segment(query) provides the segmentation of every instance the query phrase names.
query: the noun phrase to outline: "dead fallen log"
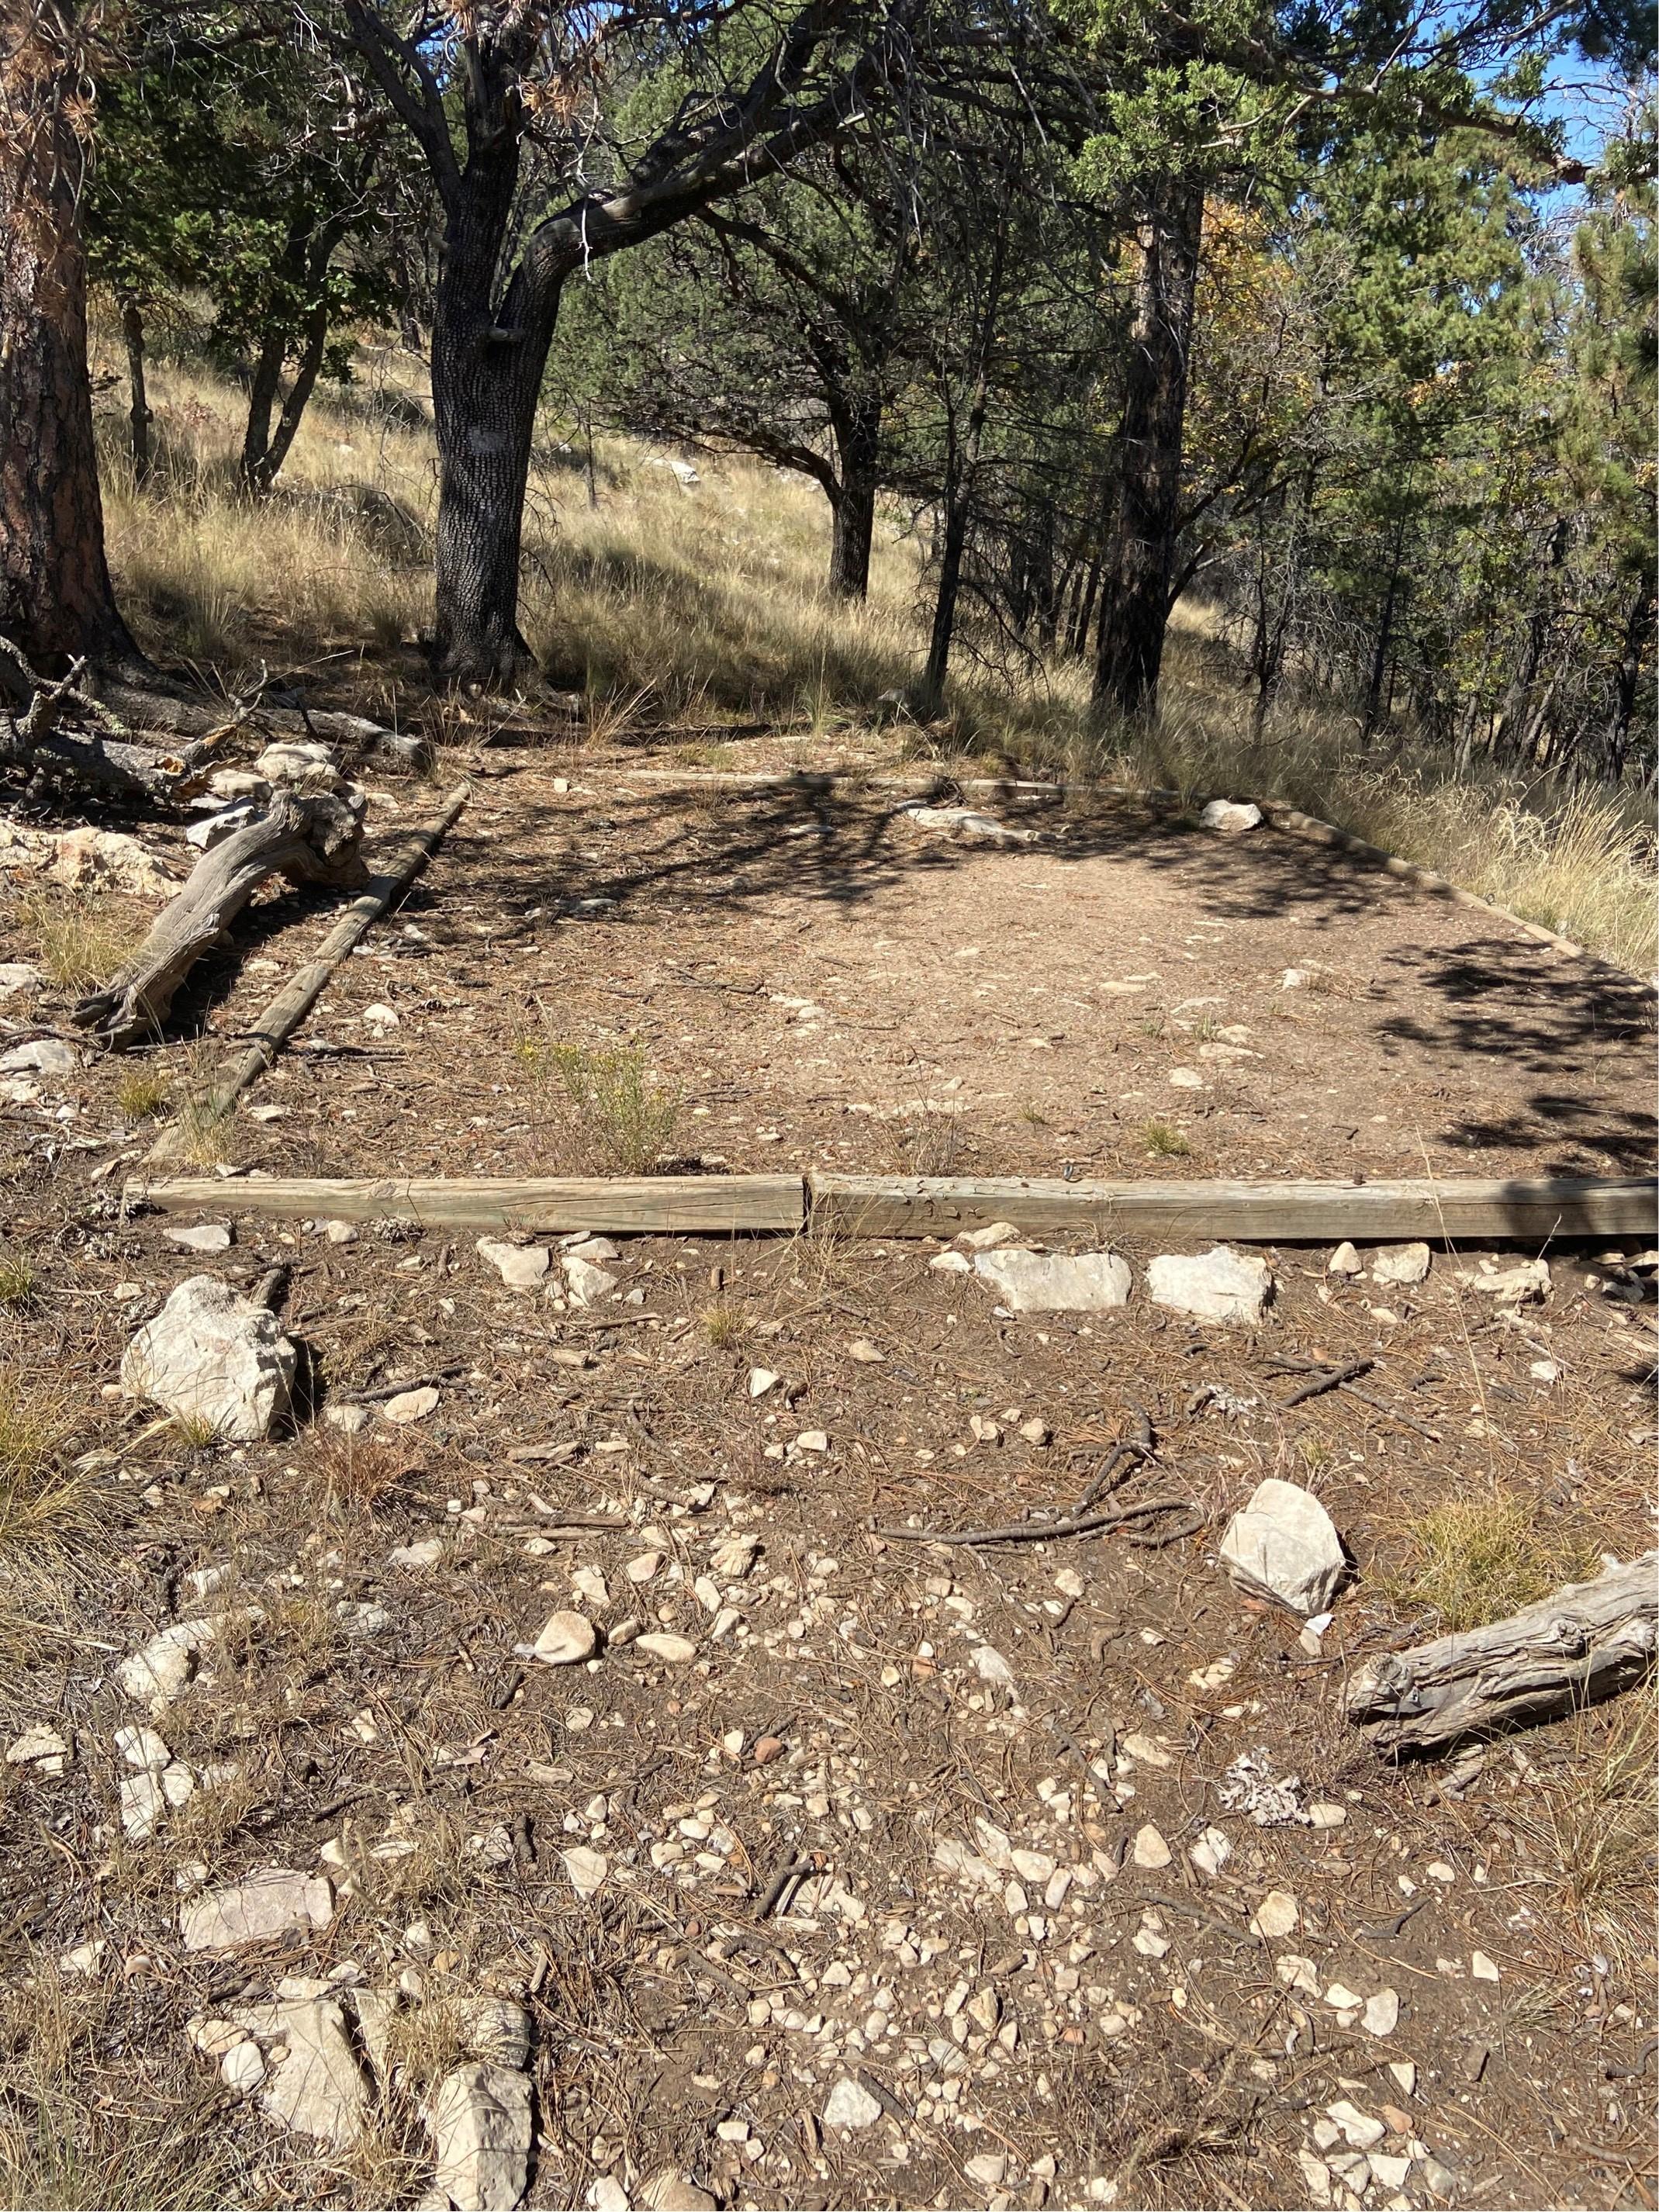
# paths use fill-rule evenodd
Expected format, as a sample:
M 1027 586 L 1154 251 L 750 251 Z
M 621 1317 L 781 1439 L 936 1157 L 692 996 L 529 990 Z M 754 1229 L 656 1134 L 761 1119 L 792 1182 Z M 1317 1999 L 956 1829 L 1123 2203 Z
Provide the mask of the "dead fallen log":
M 264 738 L 317 739 L 340 746 L 356 757 L 376 754 L 411 761 L 422 757 L 425 743 L 416 737 L 392 731 L 372 720 L 344 712 L 285 706 L 263 700 L 235 703 L 149 689 L 116 677 L 95 678 L 95 697 L 131 726 L 213 743 L 234 730 L 245 729 Z
M 125 1200 L 174 1212 L 230 1203 L 248 1212 L 279 1217 L 406 1222 L 436 1226 L 561 1233 L 584 1230 L 626 1234 L 799 1231 L 805 1221 L 805 1189 L 799 1176 L 727 1176 L 536 1179 L 397 1177 L 313 1179 L 250 1178 L 228 1186 L 216 1176 L 147 1182 L 141 1175 L 126 1183 Z
M 328 932 L 313 959 L 300 969 L 258 1017 L 246 1047 L 223 1072 L 197 1109 L 197 1120 L 217 1121 L 230 1111 L 239 1096 L 267 1068 L 312 1009 L 339 966 L 420 872 L 465 805 L 471 787 L 464 783 L 453 787 L 437 818 L 405 836 Z M 166 1158 L 177 1150 L 181 1124 L 173 1121 L 164 1127 L 148 1156 L 152 1161 Z
M 1364 1729 L 1379 1747 L 1398 1753 L 1438 1753 L 1462 1741 L 1561 1717 L 1630 1688 L 1651 1669 L 1659 1642 L 1659 1550 L 1625 1565 L 1611 1565 L 1594 1582 L 1567 1586 L 1504 1620 L 1375 1659 L 1352 1679 L 1345 1697 L 1346 1717 Z
M 88 786 L 124 799 L 166 805 L 190 794 L 205 781 L 210 747 L 204 742 L 168 751 L 135 740 L 125 726 L 85 688 L 86 663 L 77 659 L 64 677 L 51 680 L 39 678 L 24 655 L 9 640 L 0 636 L 0 763 L 28 775 L 32 791 L 56 785 Z M 70 715 L 91 726 L 84 732 L 65 731 L 61 725 Z
M 361 872 L 362 812 L 335 796 L 278 793 L 264 813 L 205 853 L 180 890 L 158 916 L 136 956 L 105 988 L 82 1000 L 71 1012 L 73 1021 L 112 1049 L 155 1039 L 176 992 L 201 954 L 228 936 L 230 926 L 264 881 L 278 873 L 295 883 L 343 882 Z
M 889 1237 L 935 1235 L 946 1238 L 1004 1220 L 1034 1234 L 1227 1238 L 1255 1243 L 1512 1240 L 1530 1243 L 1563 1237 L 1654 1236 L 1659 1229 L 1659 1181 L 1649 1178 L 1434 1179 L 1400 1182 L 1062 1181 L 1058 1179 L 868 1176 L 813 1171 L 810 1177 L 814 1221 L 848 1234 Z

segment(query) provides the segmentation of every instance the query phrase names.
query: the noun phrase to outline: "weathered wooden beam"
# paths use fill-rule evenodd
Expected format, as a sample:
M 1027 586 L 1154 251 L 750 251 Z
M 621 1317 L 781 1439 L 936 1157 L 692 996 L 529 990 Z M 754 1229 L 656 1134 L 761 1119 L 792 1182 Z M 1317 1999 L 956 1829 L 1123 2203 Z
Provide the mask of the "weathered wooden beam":
M 1466 1740 L 1561 1717 L 1632 1686 L 1651 1669 L 1659 1644 L 1659 1552 L 1650 1552 L 1626 1565 L 1612 1564 L 1593 1582 L 1565 1587 L 1508 1619 L 1370 1661 L 1352 1678 L 1345 1696 L 1345 1712 L 1381 1747 L 1398 1752 L 1439 1753 Z
M 1552 1238 L 1659 1235 L 1659 1180 L 1579 1178 L 1382 1182 L 1061 1181 L 1057 1179 L 866 1176 L 815 1171 L 809 1176 L 813 1222 L 854 1235 L 950 1237 L 1004 1219 L 1030 1233 L 1227 1239 L 1259 1243 L 1396 1240 L 1542 1243 Z
M 798 1232 L 805 1224 L 805 1185 L 799 1176 L 663 1176 L 643 1178 L 430 1178 L 406 1177 L 307 1179 L 191 1177 L 149 1181 L 136 1176 L 125 1184 L 125 1201 L 173 1212 L 213 1208 L 278 1216 L 410 1222 L 451 1227 L 550 1232 L 672 1233 Z

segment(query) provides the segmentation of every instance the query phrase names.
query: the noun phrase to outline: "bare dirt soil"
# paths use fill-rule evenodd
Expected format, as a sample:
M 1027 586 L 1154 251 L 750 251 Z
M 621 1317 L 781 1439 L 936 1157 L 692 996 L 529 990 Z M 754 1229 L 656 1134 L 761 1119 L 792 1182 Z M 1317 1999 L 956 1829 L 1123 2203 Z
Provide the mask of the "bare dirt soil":
M 161 2203 L 416 2203 L 432 2182 L 419 2099 L 456 2055 L 447 2006 L 493 1990 L 530 2009 L 535 2206 L 679 2201 L 665 2172 L 728 2205 L 1653 2203 L 1652 1700 L 1644 1692 L 1453 1765 L 1393 1766 L 1340 1718 L 1341 1685 L 1360 1657 L 1438 1626 L 1422 1597 L 1422 1516 L 1450 1501 L 1505 1499 L 1561 1569 L 1650 1544 L 1654 1332 L 1631 1271 L 1594 1253 L 1554 1254 L 1547 1301 L 1502 1316 L 1444 1251 L 1415 1287 L 1328 1275 L 1326 1249 L 1271 1252 L 1278 1296 L 1259 1329 L 1197 1322 L 1134 1299 L 1119 1314 L 1007 1316 L 926 1243 L 629 1239 L 598 1304 L 505 1286 L 464 1236 L 268 1223 L 237 1204 L 246 1173 L 556 1172 L 605 1164 L 526 1041 L 633 1047 L 682 1097 L 672 1150 L 709 1169 L 1299 1176 L 1645 1172 L 1652 1163 L 1650 1001 L 1481 919 L 1267 830 L 1225 842 L 1128 804 L 988 808 L 1033 841 L 988 848 L 916 829 L 896 793 L 678 789 L 641 773 L 665 757 L 576 749 L 483 756 L 490 774 L 418 890 L 338 976 L 291 1054 L 248 1097 L 220 1209 L 234 1243 L 204 1260 L 116 1195 L 151 1133 L 115 1103 L 124 1065 L 93 1063 L 0 1117 L 4 1248 L 30 1259 L 34 1285 L 1 1320 L 14 1402 L 56 1400 L 79 1504 L 52 1546 L 16 1544 L 0 1591 L 7 1741 L 38 1723 L 66 1739 L 66 1770 L 0 1769 L 0 2072 L 15 2173 L 72 2194 L 33 2143 L 31 2113 L 79 2142 L 78 2181 L 161 2129 Z M 188 2048 L 184 2027 L 299 1975 L 401 1992 L 403 2069 L 357 2142 L 332 2149 L 277 2127 Z M 281 1262 L 308 1418 L 268 1445 L 203 1445 L 118 1394 L 120 1351 L 176 1283 L 204 1269 L 246 1285 Z M 1318 1492 L 1355 1568 L 1323 1638 L 1232 1588 L 1214 1562 L 1229 1514 L 1270 1474 Z M 1180 1500 L 1182 1516 L 1080 1541 L 955 1549 L 878 1530 L 949 1531 L 1069 1503 L 1142 1413 L 1157 1443 L 1115 1495 Z M 265 1867 L 320 1870 L 336 1887 L 325 1929 L 214 1958 L 181 1948 L 180 1900 Z M 316 941 L 325 902 L 273 896 L 179 1013 L 226 1045 Z M 197 1784 L 144 1842 L 122 1833 L 115 1730 L 147 1719 Z M 191 1683 L 152 1717 L 111 1679 L 120 1658 L 205 1607 L 220 1627 Z M 520 1650 L 563 1607 L 600 1628 L 596 1657 L 556 1669 Z M 1366 1358 L 1364 1382 L 1286 1407 L 1304 1364 Z M 432 788 L 387 782 L 370 810 L 380 828 L 434 811 Z M 391 1392 L 429 1383 L 437 1405 L 408 1427 L 384 1418 Z M 356 1437 L 311 1414 L 355 1400 L 370 1411 Z M 185 1080 L 190 1046 L 152 1054 Z

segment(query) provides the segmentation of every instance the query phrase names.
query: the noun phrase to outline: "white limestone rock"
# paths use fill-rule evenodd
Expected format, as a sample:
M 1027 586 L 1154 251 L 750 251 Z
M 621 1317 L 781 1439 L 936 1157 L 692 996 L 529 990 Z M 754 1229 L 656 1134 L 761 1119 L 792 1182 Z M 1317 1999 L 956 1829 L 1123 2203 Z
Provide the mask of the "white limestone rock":
M 236 1882 L 210 1889 L 183 1904 L 179 1916 L 181 1936 L 186 1951 L 226 1951 L 296 1933 L 307 1935 L 328 1926 L 333 1916 L 333 1894 L 326 1878 L 274 1868 L 258 1871 Z
M 1218 1560 L 1233 1582 L 1251 1594 L 1279 1601 L 1306 1618 L 1324 1612 L 1342 1579 L 1346 1564 L 1339 1536 L 1323 1505 L 1308 1490 L 1273 1477 L 1263 1481 L 1230 1523 L 1220 1547 Z
M 1378 1248 L 1370 1254 L 1371 1279 L 1379 1285 L 1413 1285 L 1425 1281 L 1430 1270 L 1431 1254 L 1426 1243 L 1414 1242 Z
M 238 2008 L 230 2017 L 270 2046 L 268 2065 L 258 2087 L 259 2105 L 283 2125 L 343 2151 L 349 2148 L 364 2136 L 368 2110 L 368 2087 L 346 2033 L 343 2009 L 319 1983 L 298 1981 L 279 1984 L 279 1990 L 308 1993 L 280 1996 L 278 2002 Z M 251 2081 L 252 2066 L 241 2061 Z
M 1227 836 L 1239 835 L 1258 827 L 1263 819 L 1261 808 L 1252 803 L 1213 799 L 1206 805 L 1200 816 L 1200 827 Z
M 473 2060 L 447 2074 L 422 2114 L 434 2146 L 434 2187 L 457 2212 L 514 2212 L 525 2191 L 532 2135 L 531 2084 L 524 2072 L 486 2062 Z
M 535 1289 L 547 1275 L 550 1263 L 550 1249 L 539 1245 L 514 1245 L 483 1237 L 475 1245 L 479 1256 L 495 1269 L 507 1286 L 518 1289 Z
M 844 2074 L 834 2082 L 823 2107 L 823 2118 L 826 2125 L 859 2131 L 876 2124 L 884 2115 L 881 2103 L 857 2081 Z
M 561 1257 L 570 1302 L 575 1305 L 584 1307 L 615 1291 L 618 1280 L 616 1277 L 578 1253 L 566 1252 Z
M 72 1074 L 81 1064 L 81 1054 L 70 1044 L 55 1037 L 38 1038 L 9 1048 L 0 1058 L 0 1073 L 9 1074 L 31 1073 L 56 1077 Z
M 295 1365 L 295 1349 L 265 1306 L 253 1304 L 216 1278 L 201 1275 L 189 1278 L 174 1290 L 161 1310 L 136 1336 L 123 1358 L 119 1378 L 126 1395 L 150 1399 L 177 1417 L 206 1423 L 222 1438 L 243 1443 L 262 1440 L 289 1408 Z
M 39 969 L 25 962 L 0 962 L 0 1005 L 9 1001 L 12 998 L 33 994 L 44 988 L 45 977 Z
M 1188 1256 L 1164 1255 L 1152 1259 L 1147 1273 L 1148 1291 L 1154 1304 L 1202 1318 L 1248 1324 L 1259 1323 L 1274 1284 L 1268 1263 L 1255 1256 L 1243 1255 L 1220 1244 L 1204 1255 Z
M 1129 1264 L 1115 1254 L 1103 1251 L 1073 1255 L 1040 1254 L 1025 1248 L 1006 1247 L 975 1252 L 973 1270 L 1012 1311 L 1099 1311 L 1120 1309 L 1127 1304 L 1133 1279 Z

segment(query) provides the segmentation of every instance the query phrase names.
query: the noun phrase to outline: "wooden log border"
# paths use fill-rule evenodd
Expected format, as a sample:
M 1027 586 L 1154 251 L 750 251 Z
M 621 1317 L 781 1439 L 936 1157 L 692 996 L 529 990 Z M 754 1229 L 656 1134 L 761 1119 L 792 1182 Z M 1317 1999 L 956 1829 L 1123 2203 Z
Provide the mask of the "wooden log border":
M 798 1233 L 809 1226 L 850 1237 L 945 1239 L 1004 1220 L 1031 1236 L 1271 1243 L 1419 1241 L 1541 1245 L 1558 1240 L 1659 1237 L 1659 1179 L 1567 1178 L 1369 1182 L 1095 1182 L 861 1176 L 811 1171 L 807 1175 L 535 1179 L 410 1177 L 325 1178 L 134 1176 L 125 1186 L 126 1202 L 172 1212 L 231 1209 L 283 1217 L 405 1221 L 450 1227 L 538 1233 L 701 1234 Z

